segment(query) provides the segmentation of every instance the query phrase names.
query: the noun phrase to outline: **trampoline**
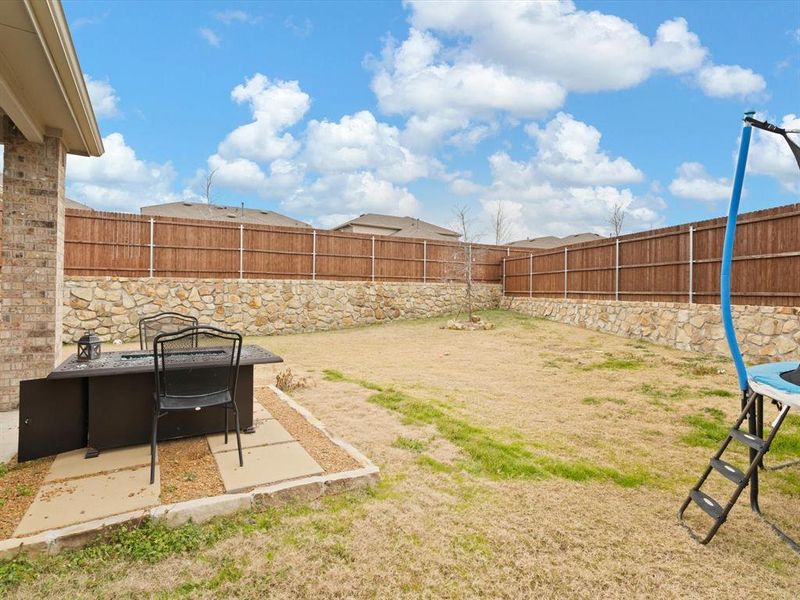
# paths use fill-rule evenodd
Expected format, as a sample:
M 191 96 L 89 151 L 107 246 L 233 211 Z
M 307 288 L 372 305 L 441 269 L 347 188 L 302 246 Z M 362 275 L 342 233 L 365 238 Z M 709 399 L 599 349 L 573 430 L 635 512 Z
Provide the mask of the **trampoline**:
M 750 142 L 753 127 L 784 137 L 800 169 L 800 147 L 787 135 L 800 130 L 787 130 L 754 118 L 754 112 L 745 114 L 724 240 L 720 284 L 720 305 L 726 340 L 736 369 L 739 386 L 741 390 L 741 413 L 679 510 L 679 522 L 684 523 L 684 513 L 690 505 L 695 504 L 714 520 L 710 530 L 704 535 L 699 535 L 687 525 L 691 536 L 704 545 L 712 540 L 745 489 L 749 486 L 751 509 L 768 522 L 774 531 L 796 551 L 800 553 L 800 545 L 776 525 L 765 518 L 759 506 L 759 470 L 765 468 L 764 460 L 790 409 L 800 410 L 800 361 L 772 363 L 746 367 L 737 340 L 732 318 L 730 280 L 736 225 Z M 701 489 L 714 471 L 733 483 L 733 491 L 726 502 L 720 503 Z M 749 449 L 749 459 L 746 468 L 740 469 L 722 458 L 732 443 L 742 444 Z M 764 398 L 770 399 L 779 412 L 773 421 L 768 436 L 764 436 Z M 741 429 L 746 420 L 746 429 Z

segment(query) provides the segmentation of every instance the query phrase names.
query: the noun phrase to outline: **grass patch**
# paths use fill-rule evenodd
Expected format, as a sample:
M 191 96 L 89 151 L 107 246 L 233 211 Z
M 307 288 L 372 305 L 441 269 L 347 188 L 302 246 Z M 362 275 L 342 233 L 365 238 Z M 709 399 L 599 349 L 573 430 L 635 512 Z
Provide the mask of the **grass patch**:
M 324 379 L 327 381 L 337 382 L 340 381 L 345 381 L 345 377 L 343 373 L 339 371 L 332 369 L 324 369 L 323 372 Z
M 779 491 L 790 496 L 800 497 L 800 473 L 794 470 L 788 468 L 778 472 L 778 477 L 775 485 Z M 768 466 L 771 464 L 767 461 Z
M 581 403 L 587 405 L 601 405 L 607 403 L 612 403 L 620 405 L 626 404 L 626 401 L 624 399 L 608 397 L 587 396 L 581 399 Z
M 702 413 L 684 417 L 684 422 L 691 426 L 692 430 L 681 438 L 684 443 L 693 446 L 716 448 L 728 434 L 733 421 L 729 423 L 725 421 L 725 414 L 722 410 L 715 408 L 705 408 Z M 796 415 L 788 415 L 781 428 L 774 440 L 765 460 L 789 460 L 800 457 L 800 418 Z M 768 427 L 764 434 L 765 437 L 769 435 Z M 765 416 L 765 421 L 769 421 L 769 417 Z M 742 428 L 746 430 L 746 422 Z
M 771 456 L 782 459 L 796 459 L 800 458 L 800 416 L 788 414 L 779 432 L 773 441 L 772 445 L 767 457 Z M 770 420 L 766 415 L 767 409 L 765 405 L 765 421 Z
M 702 388 L 699 392 L 701 396 L 706 397 L 720 397 L 729 398 L 738 395 L 728 390 L 724 389 L 716 389 Z
M 427 449 L 427 444 L 423 441 L 402 436 L 399 436 L 392 444 L 394 447 L 403 449 L 418 453 L 420 453 Z
M 722 440 L 727 436 L 729 429 L 723 421 L 724 414 L 717 409 L 712 409 L 706 412 L 709 416 L 701 414 L 689 415 L 683 418 L 684 422 L 692 428 L 691 431 L 681 437 L 681 441 L 690 446 L 712 448 L 718 447 Z
M 652 384 L 646 383 L 640 386 L 638 390 L 640 392 L 646 396 L 658 400 L 672 400 L 674 401 L 687 399 L 691 395 L 691 391 L 685 386 L 680 386 L 668 391 L 660 388 Z
M 189 555 L 195 558 L 201 557 L 203 551 L 222 540 L 238 535 L 266 534 L 275 539 L 307 537 L 321 526 L 320 521 L 340 523 L 357 510 L 368 500 L 383 500 L 391 497 L 391 478 L 382 478 L 377 485 L 361 491 L 338 495 L 313 506 L 302 504 L 292 504 L 278 508 L 274 507 L 217 518 L 202 524 L 189 523 L 176 528 L 170 528 L 158 521 L 146 521 L 139 526 L 122 528 L 103 541 L 98 541 L 79 550 L 63 552 L 54 556 L 45 555 L 32 558 L 21 555 L 9 560 L 0 560 L 0 597 L 5 597 L 10 590 L 47 574 L 67 577 L 76 572 L 100 573 L 113 563 L 130 565 L 134 563 L 154 564 L 176 555 Z M 208 582 L 189 582 L 172 592 L 180 594 L 202 589 L 215 589 L 242 577 L 241 563 L 225 560 Z
M 683 418 L 683 422 L 692 427 L 690 432 L 680 437 L 682 442 L 690 446 L 698 446 L 704 448 L 717 448 L 728 433 L 728 427 L 723 423 L 722 419 L 716 416 L 707 417 L 701 414 L 689 415 Z
M 689 373 L 694 376 L 707 376 L 716 375 L 720 373 L 720 369 L 716 367 L 709 365 L 698 364 L 693 366 L 688 369 Z
M 383 389 L 379 386 L 365 380 L 349 378 L 339 371 L 331 369 L 323 369 L 323 377 L 326 381 L 337 382 L 346 382 L 353 383 L 374 391 L 380 391 Z
M 416 460 L 417 464 L 428 468 L 437 473 L 451 473 L 455 471 L 454 467 L 433 458 L 428 455 L 421 455 Z
M 209 589 L 217 589 L 226 583 L 233 583 L 242 578 L 243 570 L 237 566 L 233 559 L 229 558 L 225 558 L 222 562 L 222 565 L 216 574 L 211 579 L 208 583 Z
M 490 557 L 491 553 L 489 544 L 485 534 L 479 532 L 475 532 L 458 536 L 453 539 L 453 546 L 457 549 L 465 552 L 469 554 L 474 554 L 486 557 Z
M 446 407 L 442 402 L 420 400 L 393 388 L 370 383 L 368 389 L 379 390 L 368 401 L 398 413 L 409 423 L 435 426 L 440 435 L 461 449 L 468 458 L 462 463 L 465 469 L 475 474 L 496 479 L 542 479 L 556 477 L 577 481 L 599 480 L 610 481 L 626 487 L 641 485 L 649 479 L 649 475 L 640 469 L 627 474 L 612 468 L 596 465 L 584 460 L 566 460 L 534 454 L 522 441 L 501 439 L 498 432 L 480 427 L 448 414 Z M 369 383 L 353 380 L 343 375 L 339 380 L 362 384 Z M 434 466 L 429 460 L 428 466 Z
M 626 357 L 622 358 L 616 357 L 609 357 L 601 361 L 582 367 L 583 370 L 634 370 L 644 367 L 644 362 L 640 358 L 634 357 Z

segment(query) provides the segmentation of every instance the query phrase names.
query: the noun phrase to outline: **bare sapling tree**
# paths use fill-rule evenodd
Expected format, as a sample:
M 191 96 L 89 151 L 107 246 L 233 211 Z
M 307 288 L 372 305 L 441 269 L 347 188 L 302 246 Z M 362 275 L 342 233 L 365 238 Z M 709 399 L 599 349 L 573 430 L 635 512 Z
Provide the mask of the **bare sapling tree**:
M 205 193 L 206 202 L 212 205 L 212 190 L 214 183 L 214 179 L 219 167 L 213 169 L 206 174 L 204 189 Z
M 499 200 L 495 205 L 494 209 L 491 214 L 492 224 L 496 245 L 500 245 L 506 243 L 509 237 L 510 223 L 509 217 L 505 207 L 505 203 L 503 200 Z
M 472 321 L 474 311 L 473 292 L 473 251 L 472 244 L 474 243 L 476 235 L 473 229 L 473 220 L 470 215 L 470 210 L 468 206 L 464 205 L 459 205 L 454 208 L 457 230 L 461 237 L 462 245 L 462 254 L 463 276 L 465 284 L 465 306 L 468 316 L 468 321 Z
M 626 207 L 624 203 L 618 200 L 614 204 L 611 209 L 611 212 L 609 216 L 608 223 L 611 229 L 611 236 L 616 238 L 620 236 L 622 232 L 626 213 Z

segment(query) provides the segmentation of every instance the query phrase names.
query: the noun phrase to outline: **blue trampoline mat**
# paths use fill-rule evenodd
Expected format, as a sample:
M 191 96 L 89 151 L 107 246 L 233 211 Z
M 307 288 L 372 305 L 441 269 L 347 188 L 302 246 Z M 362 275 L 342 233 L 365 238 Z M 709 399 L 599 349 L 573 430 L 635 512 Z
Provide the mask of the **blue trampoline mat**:
M 800 386 L 792 383 L 782 378 L 781 374 L 798 368 L 798 361 L 770 363 L 753 366 L 747 368 L 748 379 L 752 382 L 768 386 L 773 389 L 788 395 L 800 397 Z

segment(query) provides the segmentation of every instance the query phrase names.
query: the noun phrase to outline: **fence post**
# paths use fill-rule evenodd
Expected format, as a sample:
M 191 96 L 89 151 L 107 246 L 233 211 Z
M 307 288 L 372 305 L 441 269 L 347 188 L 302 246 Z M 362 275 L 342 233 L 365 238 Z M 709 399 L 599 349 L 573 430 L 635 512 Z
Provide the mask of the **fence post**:
M 694 251 L 694 239 L 693 241 L 694 226 L 689 226 L 689 238 L 688 242 L 689 246 L 688 283 L 688 301 L 690 305 L 693 304 L 693 273 Z
M 427 279 L 427 241 L 423 239 L 423 283 L 425 283 Z
M 372 236 L 371 241 L 371 279 L 373 283 L 375 280 L 375 238 L 376 237 Z
M 243 224 L 240 224 L 239 257 L 239 276 L 240 280 L 243 279 L 243 262 L 244 240 L 244 233 L 243 235 L 244 229 Z
M 566 246 L 564 249 L 564 299 L 566 300 L 568 297 L 568 249 Z
M 501 295 L 505 297 L 506 269 L 506 259 L 507 258 L 503 257 L 502 262 L 502 277 L 501 281 L 502 285 L 502 291 Z
M 153 278 L 154 272 L 154 218 L 151 217 L 149 221 L 150 223 L 150 227 L 149 258 L 149 277 Z
M 311 276 L 312 274 L 312 280 L 316 280 L 316 230 L 312 230 L 312 271 Z
M 532 280 L 533 274 L 533 256 L 532 252 L 529 256 L 529 298 L 532 298 L 533 286 Z
M 617 236 L 615 247 L 615 300 L 619 302 L 619 266 L 620 268 L 619 259 L 619 254 L 620 244 L 619 239 Z

